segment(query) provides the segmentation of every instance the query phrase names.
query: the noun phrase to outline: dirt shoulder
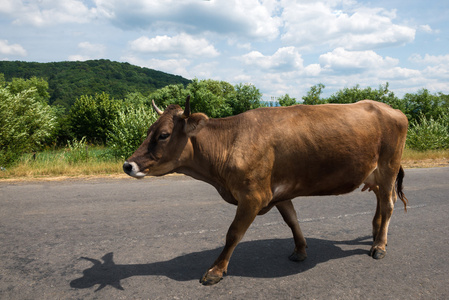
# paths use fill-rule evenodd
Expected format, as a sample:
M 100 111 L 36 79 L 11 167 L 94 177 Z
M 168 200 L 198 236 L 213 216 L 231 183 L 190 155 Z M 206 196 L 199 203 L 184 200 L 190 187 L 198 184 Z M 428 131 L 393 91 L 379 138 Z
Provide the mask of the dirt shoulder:
M 403 160 L 401 165 L 405 168 L 423 168 L 444 167 L 448 167 L 449 165 L 449 158 L 442 158 L 438 159 L 434 159 L 414 160 Z
M 87 175 L 65 176 L 50 176 L 28 177 L 2 178 L 0 178 L 0 182 L 12 182 L 10 183 L 41 181 L 80 181 L 109 180 L 126 179 L 135 180 L 135 179 L 125 174 L 121 174 L 117 173 L 118 174 L 105 174 Z M 184 176 L 186 175 L 180 174 L 170 174 L 164 176 Z

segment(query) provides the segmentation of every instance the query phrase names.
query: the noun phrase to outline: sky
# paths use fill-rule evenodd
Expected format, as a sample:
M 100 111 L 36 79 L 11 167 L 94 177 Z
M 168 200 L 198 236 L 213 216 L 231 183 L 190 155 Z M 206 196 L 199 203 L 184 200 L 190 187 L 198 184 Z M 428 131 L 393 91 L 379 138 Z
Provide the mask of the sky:
M 374 1 L 352 0 L 122 0 L 0 0 L 0 60 L 40 62 L 79 61 L 94 59 L 106 59 L 154 69 L 189 78 L 222 80 L 234 84 L 254 84 L 263 94 L 263 100 L 269 100 L 287 94 L 300 100 L 314 84 L 324 83 L 323 96 L 329 96 L 342 88 L 355 86 L 376 88 L 388 82 L 390 90 L 400 97 L 407 93 L 415 93 L 424 88 L 433 93 L 442 92 L 449 95 L 449 2 L 445 0 L 420 1 L 416 0 L 378 0 Z

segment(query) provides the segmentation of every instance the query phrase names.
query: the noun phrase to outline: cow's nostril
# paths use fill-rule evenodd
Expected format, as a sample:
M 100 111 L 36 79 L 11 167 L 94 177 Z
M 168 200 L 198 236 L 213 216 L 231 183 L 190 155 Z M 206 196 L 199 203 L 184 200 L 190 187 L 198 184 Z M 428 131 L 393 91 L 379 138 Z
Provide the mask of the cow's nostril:
M 133 166 L 129 163 L 126 161 L 123 165 L 123 169 L 125 173 L 130 174 L 132 171 Z

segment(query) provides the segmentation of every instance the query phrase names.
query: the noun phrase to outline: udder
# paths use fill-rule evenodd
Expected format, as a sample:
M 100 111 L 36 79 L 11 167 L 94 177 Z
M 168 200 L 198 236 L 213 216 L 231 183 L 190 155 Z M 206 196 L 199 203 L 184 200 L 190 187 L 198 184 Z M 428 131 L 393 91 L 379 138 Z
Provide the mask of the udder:
M 371 191 L 376 190 L 378 189 L 378 185 L 376 181 L 375 175 L 375 171 L 378 169 L 375 169 L 364 181 L 364 186 L 362 189 L 362 191 L 367 191 L 365 190 Z

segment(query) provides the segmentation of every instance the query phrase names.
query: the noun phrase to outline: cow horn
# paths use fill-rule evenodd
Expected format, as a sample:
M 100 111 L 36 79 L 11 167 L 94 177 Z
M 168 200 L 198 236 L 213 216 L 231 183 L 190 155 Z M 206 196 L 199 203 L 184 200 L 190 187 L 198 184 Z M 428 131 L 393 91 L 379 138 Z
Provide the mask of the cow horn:
M 152 105 L 155 111 L 160 115 L 164 114 L 163 113 L 163 111 L 159 109 L 156 105 L 154 101 L 154 98 L 152 101 Z
M 182 118 L 186 119 L 189 118 L 190 114 L 190 95 L 188 95 L 186 99 L 185 108 L 185 109 L 182 115 Z

